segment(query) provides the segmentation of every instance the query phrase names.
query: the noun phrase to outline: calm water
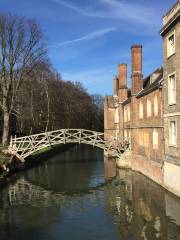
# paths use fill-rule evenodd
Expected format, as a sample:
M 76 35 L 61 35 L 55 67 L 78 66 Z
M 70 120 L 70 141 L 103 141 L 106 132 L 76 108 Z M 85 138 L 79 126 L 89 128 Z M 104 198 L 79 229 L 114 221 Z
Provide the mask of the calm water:
M 125 170 L 116 171 L 114 162 L 111 160 L 104 163 L 103 154 L 100 150 L 85 146 L 81 147 L 75 147 L 66 152 L 60 153 L 52 157 L 35 167 L 14 176 L 10 184 L 0 192 L 0 240 L 57 240 L 120 240 L 152 240 L 156 239 L 171 240 L 180 239 L 180 199 L 167 192 L 154 183 L 143 176 L 134 172 Z

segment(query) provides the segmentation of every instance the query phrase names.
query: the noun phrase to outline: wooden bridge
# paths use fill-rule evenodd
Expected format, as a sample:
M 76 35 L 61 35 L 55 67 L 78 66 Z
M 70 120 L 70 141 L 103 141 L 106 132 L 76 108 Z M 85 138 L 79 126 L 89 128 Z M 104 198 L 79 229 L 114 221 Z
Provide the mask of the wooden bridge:
M 112 136 L 102 133 L 83 129 L 61 129 L 59 130 L 53 131 L 32 135 L 21 137 L 15 138 L 17 137 L 11 138 L 11 139 L 8 151 L 11 154 L 17 157 L 20 161 L 24 162 L 27 157 L 45 148 L 56 145 L 63 144 L 71 143 L 86 144 L 98 147 L 104 150 L 104 153 L 114 157 L 120 158 L 121 154 L 130 146 L 127 140 L 123 138 L 112 137 Z

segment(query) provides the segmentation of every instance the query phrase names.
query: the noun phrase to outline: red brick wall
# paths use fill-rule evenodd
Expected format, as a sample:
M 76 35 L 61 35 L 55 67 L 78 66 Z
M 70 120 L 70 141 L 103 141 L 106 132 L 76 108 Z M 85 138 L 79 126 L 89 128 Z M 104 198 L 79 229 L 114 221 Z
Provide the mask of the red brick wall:
M 118 93 L 119 101 L 122 102 L 127 99 L 127 65 L 125 64 L 119 64 L 119 77 L 118 75 L 119 83 L 119 88 Z
M 163 129 L 162 106 L 162 91 L 158 89 L 140 98 L 136 98 L 138 97 L 132 95 L 131 102 L 124 106 L 124 108 L 129 106 L 131 110 L 131 117 L 130 121 L 124 122 L 123 118 L 119 118 L 121 123 L 123 120 L 124 129 L 124 133 L 127 132 L 128 137 L 131 137 L 132 161 L 132 166 L 134 170 L 140 171 L 154 180 L 161 183 L 163 178 L 163 170 L 162 170 L 164 155 L 164 140 Z M 153 129 L 157 129 L 158 135 L 158 145 L 157 149 L 153 147 Z M 158 113 L 155 117 L 154 110 L 154 97 L 157 96 L 158 102 Z M 147 98 L 151 103 L 151 116 L 147 118 Z M 143 119 L 139 119 L 139 104 L 141 100 L 143 107 Z
M 131 49 L 132 67 L 131 71 L 132 85 L 132 94 L 135 94 L 139 92 L 143 87 L 142 70 L 142 46 L 140 45 L 133 45 Z
M 104 132 L 106 136 L 106 134 L 110 135 L 114 135 L 115 133 L 115 108 L 109 108 L 108 105 L 105 104 L 104 107 Z

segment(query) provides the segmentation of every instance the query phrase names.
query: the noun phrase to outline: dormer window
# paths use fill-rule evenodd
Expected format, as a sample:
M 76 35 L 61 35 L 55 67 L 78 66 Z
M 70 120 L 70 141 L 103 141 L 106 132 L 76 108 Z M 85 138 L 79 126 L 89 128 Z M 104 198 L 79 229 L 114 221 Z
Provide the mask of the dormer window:
M 169 57 L 175 53 L 175 33 L 172 33 L 167 39 L 167 57 Z

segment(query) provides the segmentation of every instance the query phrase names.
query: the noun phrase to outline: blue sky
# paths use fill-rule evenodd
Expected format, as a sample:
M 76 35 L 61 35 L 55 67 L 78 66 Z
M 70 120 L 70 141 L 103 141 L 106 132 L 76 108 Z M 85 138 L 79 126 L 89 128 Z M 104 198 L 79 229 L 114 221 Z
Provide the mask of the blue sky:
M 48 46 L 48 53 L 51 61 L 56 70 L 61 73 L 63 80 L 80 81 L 90 93 L 98 93 L 104 95 L 113 94 L 113 78 L 117 73 L 117 67 L 119 63 L 127 63 L 129 74 L 131 65 L 130 48 L 132 44 L 143 44 L 143 73 L 145 77 L 154 70 L 162 65 L 162 41 L 159 32 L 162 25 L 162 16 L 175 2 L 175 0 L 94 0 L 0 0 L 0 6 L 1 12 L 9 12 L 31 18 L 36 18 L 40 25 L 45 35 Z M 127 83 L 130 84 L 130 78 Z

